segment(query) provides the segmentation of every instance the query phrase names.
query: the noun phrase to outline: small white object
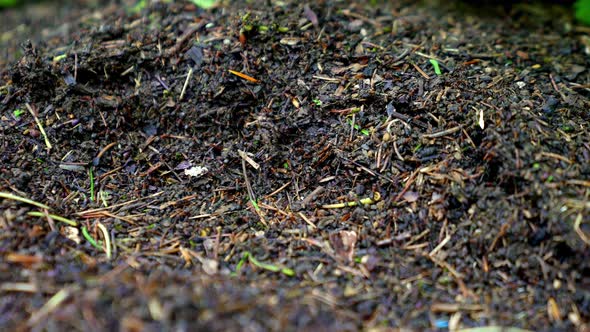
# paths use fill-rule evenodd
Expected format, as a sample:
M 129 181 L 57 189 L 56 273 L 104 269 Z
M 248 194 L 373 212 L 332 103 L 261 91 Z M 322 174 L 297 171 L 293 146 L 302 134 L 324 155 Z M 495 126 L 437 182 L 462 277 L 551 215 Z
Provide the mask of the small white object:
M 517 83 L 516 81 L 516 86 L 517 84 L 518 88 L 523 89 L 526 85 L 526 83 L 522 81 L 518 81 Z
M 208 172 L 208 170 L 206 167 L 196 166 L 191 167 L 191 168 L 184 170 L 184 174 L 188 176 L 195 177 L 200 177 Z
M 64 235 L 69 239 L 73 241 L 77 244 L 79 244 L 81 243 L 81 239 L 79 235 L 80 232 L 78 228 L 69 226 L 68 225 L 65 229 L 65 233 Z
M 483 110 L 478 110 L 479 115 L 478 122 L 479 125 L 482 130 L 485 129 L 485 125 L 484 118 Z

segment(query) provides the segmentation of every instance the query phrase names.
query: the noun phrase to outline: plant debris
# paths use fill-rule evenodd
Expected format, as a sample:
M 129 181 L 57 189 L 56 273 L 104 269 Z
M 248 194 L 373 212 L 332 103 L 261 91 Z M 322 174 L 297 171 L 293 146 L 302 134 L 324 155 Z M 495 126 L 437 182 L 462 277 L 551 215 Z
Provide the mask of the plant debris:
M 125 1 L 123 5 L 82 2 L 67 10 L 57 4 L 34 4 L 1 12 L 0 65 L 0 326 L 5 330 L 331 330 L 338 331 L 398 328 L 425 330 L 470 328 L 587 331 L 590 327 L 590 40 L 588 28 L 576 25 L 568 8 L 555 4 L 481 4 L 402 1 L 365 2 L 333 1 L 307 2 L 223 1 L 206 10 L 191 2 Z

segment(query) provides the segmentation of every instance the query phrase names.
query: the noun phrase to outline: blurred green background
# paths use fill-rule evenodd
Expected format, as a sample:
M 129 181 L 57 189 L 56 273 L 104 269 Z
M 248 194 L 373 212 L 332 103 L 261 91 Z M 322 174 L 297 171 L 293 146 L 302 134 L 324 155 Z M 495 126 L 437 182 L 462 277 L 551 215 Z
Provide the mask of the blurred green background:
M 574 15 L 578 21 L 587 25 L 590 25 L 590 0 L 577 0 L 574 5 Z M 28 0 L 0 0 L 0 8 L 5 8 L 18 6 Z M 202 7 L 207 8 L 211 6 L 215 3 L 215 0 L 190 0 L 195 4 Z

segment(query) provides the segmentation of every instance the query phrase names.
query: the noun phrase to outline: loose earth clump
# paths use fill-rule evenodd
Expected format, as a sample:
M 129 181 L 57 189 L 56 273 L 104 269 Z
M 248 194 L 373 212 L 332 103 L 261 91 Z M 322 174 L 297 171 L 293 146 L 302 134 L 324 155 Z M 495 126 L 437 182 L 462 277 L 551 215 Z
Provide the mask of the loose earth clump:
M 329 0 L 306 4 L 295 1 L 256 1 L 229 1 L 209 11 L 185 2 L 155 2 L 145 8 L 95 4 L 59 11 L 65 20 L 37 32 L 14 12 L 0 13 L 3 22 L 0 91 L 0 324 L 3 330 L 23 329 L 72 330 L 380 330 L 391 326 L 426 330 L 493 325 L 513 326 L 535 330 L 588 330 L 590 319 L 590 40 L 590 29 L 574 25 L 566 8 L 551 4 L 469 8 L 463 2 L 446 5 L 409 1 L 381 2 L 377 5 Z

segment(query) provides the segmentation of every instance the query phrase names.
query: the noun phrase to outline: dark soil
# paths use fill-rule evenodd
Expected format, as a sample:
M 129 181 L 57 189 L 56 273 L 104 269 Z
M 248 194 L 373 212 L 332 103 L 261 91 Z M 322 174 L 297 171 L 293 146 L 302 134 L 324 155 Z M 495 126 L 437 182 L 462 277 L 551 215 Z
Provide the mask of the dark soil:
M 248 330 L 383 330 L 393 327 L 427 330 L 496 325 L 542 330 L 588 331 L 590 324 L 590 29 L 575 25 L 567 7 L 548 3 L 507 5 L 390 1 L 375 5 L 330 0 L 318 1 L 232 1 L 208 12 L 186 2 L 155 3 L 136 13 L 129 4 L 101 6 L 87 2 L 32 5 L 46 8 L 36 17 L 29 7 L 0 13 L 2 25 L 0 72 L 0 271 L 0 328 L 4 330 Z M 27 198 L 50 208 L 25 203 L 5 194 Z

